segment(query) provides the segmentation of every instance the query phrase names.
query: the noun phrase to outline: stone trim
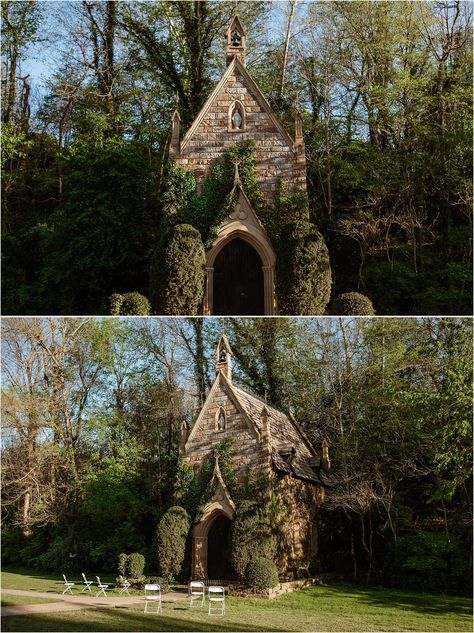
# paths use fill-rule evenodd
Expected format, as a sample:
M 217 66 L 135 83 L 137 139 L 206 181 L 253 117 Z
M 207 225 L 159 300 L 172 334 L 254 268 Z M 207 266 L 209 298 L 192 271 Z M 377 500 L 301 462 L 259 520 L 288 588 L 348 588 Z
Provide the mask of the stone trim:
M 236 100 L 230 104 L 228 111 L 228 132 L 233 133 L 241 133 L 246 131 L 246 113 L 244 105 L 240 101 Z M 233 128 L 232 117 L 235 108 L 237 109 L 241 115 L 242 123 L 240 128 Z

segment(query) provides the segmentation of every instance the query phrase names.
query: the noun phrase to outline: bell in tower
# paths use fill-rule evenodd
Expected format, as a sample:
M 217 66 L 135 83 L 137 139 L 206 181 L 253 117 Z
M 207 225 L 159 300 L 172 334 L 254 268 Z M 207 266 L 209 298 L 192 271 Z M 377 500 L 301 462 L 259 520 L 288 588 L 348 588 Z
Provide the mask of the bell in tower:
M 229 65 L 236 56 L 245 67 L 245 33 L 239 18 L 236 13 L 227 31 L 227 65 Z
M 226 336 L 222 334 L 219 340 L 216 350 L 216 376 L 221 370 L 226 377 L 230 381 L 232 377 L 232 373 L 231 360 L 232 352 Z

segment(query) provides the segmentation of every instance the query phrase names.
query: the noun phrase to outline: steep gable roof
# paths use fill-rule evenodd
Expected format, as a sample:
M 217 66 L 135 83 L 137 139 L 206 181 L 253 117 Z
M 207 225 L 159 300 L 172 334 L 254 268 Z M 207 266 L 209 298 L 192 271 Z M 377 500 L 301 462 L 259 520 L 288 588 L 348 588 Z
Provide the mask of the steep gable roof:
M 257 85 L 239 59 L 235 57 L 229 65 L 190 127 L 181 142 L 180 149 L 182 153 L 202 122 L 216 98 L 232 75 L 237 72 L 241 75 L 254 95 L 257 101 L 267 114 L 278 131 L 291 150 L 294 151 L 294 142 L 276 116 L 267 100 Z

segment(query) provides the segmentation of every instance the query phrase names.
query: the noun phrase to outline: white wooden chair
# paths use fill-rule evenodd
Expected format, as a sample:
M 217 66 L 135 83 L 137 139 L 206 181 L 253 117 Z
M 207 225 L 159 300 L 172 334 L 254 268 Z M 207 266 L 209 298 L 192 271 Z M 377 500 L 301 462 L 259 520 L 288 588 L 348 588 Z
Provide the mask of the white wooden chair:
M 105 591 L 108 588 L 109 584 L 105 584 L 101 582 L 100 578 L 97 575 L 96 577 L 99 590 L 96 594 L 96 598 L 97 597 L 102 594 L 105 596 L 103 597 L 107 597 L 107 595 Z
M 196 606 L 203 607 L 204 605 L 205 594 L 204 583 L 200 581 L 191 581 L 188 588 L 188 592 L 190 599 L 190 607 Z
M 63 595 L 67 592 L 71 593 L 72 596 L 72 587 L 76 584 L 67 580 L 65 575 L 63 574 L 65 588 L 61 595 Z
M 80 593 L 87 591 L 91 592 L 90 584 L 91 586 L 93 583 L 93 581 L 88 581 L 84 573 L 82 573 L 83 580 L 84 584 L 84 586 L 81 592 Z
M 121 587 L 119 593 L 119 594 L 123 594 L 126 593 L 130 595 L 128 590 L 131 585 L 125 577 L 121 576 L 119 576 L 119 582 Z
M 216 614 L 225 615 L 225 592 L 223 587 L 219 586 L 210 586 L 208 589 L 208 595 L 209 605 L 208 614 Z
M 160 585 L 156 584 L 145 584 L 145 604 L 144 613 L 161 613 L 162 608 L 161 595 L 161 589 Z

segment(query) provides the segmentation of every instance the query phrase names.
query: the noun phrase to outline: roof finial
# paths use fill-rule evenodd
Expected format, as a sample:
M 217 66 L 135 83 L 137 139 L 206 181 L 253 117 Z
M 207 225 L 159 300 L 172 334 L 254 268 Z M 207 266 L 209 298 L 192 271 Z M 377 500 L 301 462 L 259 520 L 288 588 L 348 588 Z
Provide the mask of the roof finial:
M 241 181 L 239 171 L 239 166 L 241 162 L 241 160 L 237 157 L 232 158 L 232 162 L 234 165 L 234 187 L 235 187 L 242 184 Z

